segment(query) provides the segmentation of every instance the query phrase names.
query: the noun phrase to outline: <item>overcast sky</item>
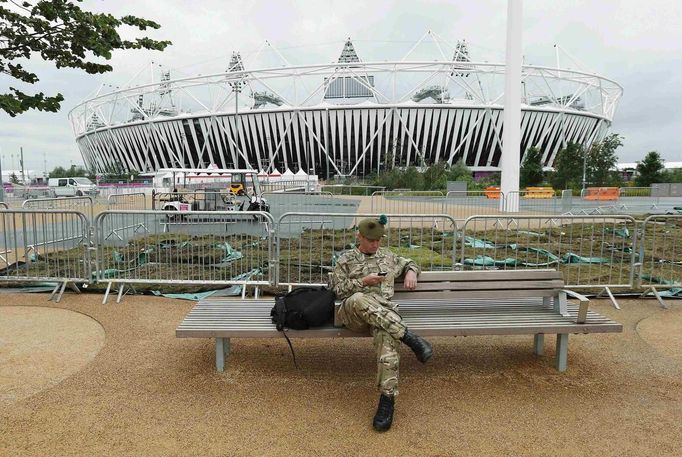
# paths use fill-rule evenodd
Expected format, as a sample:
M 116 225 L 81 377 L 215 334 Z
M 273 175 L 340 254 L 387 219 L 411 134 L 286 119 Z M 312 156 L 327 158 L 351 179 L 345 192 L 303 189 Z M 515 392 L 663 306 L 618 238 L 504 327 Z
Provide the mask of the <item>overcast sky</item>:
M 139 51 L 117 52 L 110 62 L 115 71 L 102 75 L 88 75 L 80 71 L 56 68 L 37 59 L 27 64 L 42 80 L 29 90 L 51 93 L 60 92 L 66 97 L 60 113 L 28 113 L 12 118 L 0 112 L 0 150 L 4 169 L 17 168 L 19 148 L 23 145 L 26 167 L 40 171 L 60 165 L 83 164 L 67 118 L 68 111 L 95 91 L 103 83 L 123 85 L 150 62 L 154 61 L 174 69 L 174 76 L 223 71 L 233 50 L 240 50 L 247 61 L 267 38 L 293 63 L 325 63 L 337 59 L 346 37 L 352 38 L 362 60 L 399 58 L 429 29 L 451 43 L 464 38 L 471 44 L 472 60 L 502 61 L 504 57 L 506 25 L 506 0 L 397 1 L 366 0 L 266 1 L 250 0 L 228 1 L 143 0 L 95 1 L 85 0 L 84 7 L 120 16 L 131 14 L 155 20 L 163 27 L 148 34 L 154 38 L 170 40 L 174 43 L 163 52 Z M 552 66 L 556 63 L 553 44 L 558 43 L 584 67 L 623 85 L 624 92 L 611 129 L 624 137 L 624 146 L 619 150 L 620 162 L 639 161 L 647 151 L 658 150 L 667 161 L 682 161 L 682 2 L 662 0 L 603 0 L 598 1 L 560 0 L 524 0 L 523 52 L 527 63 Z M 0 75 L 0 94 L 16 83 Z M 562 66 L 577 68 L 576 64 L 563 56 Z

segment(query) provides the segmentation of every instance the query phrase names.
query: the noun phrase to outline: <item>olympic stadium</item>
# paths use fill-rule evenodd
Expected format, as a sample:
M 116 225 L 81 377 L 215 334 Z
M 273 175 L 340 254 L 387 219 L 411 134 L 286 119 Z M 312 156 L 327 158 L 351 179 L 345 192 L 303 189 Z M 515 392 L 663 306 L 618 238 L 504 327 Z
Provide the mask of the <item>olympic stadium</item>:
M 472 59 L 469 43 L 462 40 L 451 46 L 443 40 L 435 42 L 439 53 L 433 58 L 419 58 L 413 51 L 419 42 L 400 59 L 386 61 L 361 59 L 362 49 L 348 38 L 328 59 L 330 63 L 292 64 L 268 42 L 265 46 L 282 58 L 279 65 L 250 64 L 235 51 L 222 72 L 179 77 L 170 69 L 162 70 L 148 82 L 98 93 L 76 106 L 68 115 L 86 167 L 97 172 L 126 171 L 152 172 L 161 168 L 250 168 L 266 172 L 301 171 L 327 178 L 338 176 L 362 176 L 392 167 L 463 161 L 474 171 L 498 171 L 502 149 L 504 82 L 505 64 Z M 623 92 L 619 83 L 591 72 L 564 68 L 523 64 L 522 71 L 521 153 L 534 146 L 542 150 L 543 166 L 552 166 L 558 151 L 570 141 L 588 146 L 606 135 Z

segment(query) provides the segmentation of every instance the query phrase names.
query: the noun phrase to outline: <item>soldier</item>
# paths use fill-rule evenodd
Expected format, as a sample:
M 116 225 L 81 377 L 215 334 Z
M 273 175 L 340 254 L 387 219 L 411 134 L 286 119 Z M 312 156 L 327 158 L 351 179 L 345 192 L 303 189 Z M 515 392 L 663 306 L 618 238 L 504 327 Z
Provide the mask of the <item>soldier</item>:
M 418 360 L 424 363 L 432 357 L 432 347 L 427 341 L 408 330 L 399 313 L 397 305 L 390 300 L 394 293 L 394 278 L 404 275 L 404 286 L 409 289 L 416 288 L 418 275 L 420 270 L 417 264 L 410 259 L 397 256 L 388 249 L 380 248 L 381 239 L 384 235 L 387 218 L 383 214 L 379 219 L 373 218 L 363 219 L 359 224 L 357 236 L 358 243 L 357 247 L 341 256 L 338 261 L 332 276 L 332 286 L 337 298 L 344 300 L 337 312 L 337 318 L 345 327 L 358 332 L 365 332 L 369 329 L 373 337 L 377 358 L 377 384 L 380 391 L 379 405 L 372 424 L 376 431 L 387 431 L 392 423 L 395 397 L 398 393 L 399 344 L 403 342 L 412 349 Z

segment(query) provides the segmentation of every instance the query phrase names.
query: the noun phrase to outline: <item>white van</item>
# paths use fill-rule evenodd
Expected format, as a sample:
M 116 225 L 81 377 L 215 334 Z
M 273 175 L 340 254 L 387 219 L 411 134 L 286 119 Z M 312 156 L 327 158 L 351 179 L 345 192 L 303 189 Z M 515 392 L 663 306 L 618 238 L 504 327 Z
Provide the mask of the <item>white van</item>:
M 98 188 L 92 181 L 85 177 L 73 177 L 71 178 L 49 178 L 48 185 L 53 195 L 57 197 L 84 196 L 97 196 L 99 192 Z

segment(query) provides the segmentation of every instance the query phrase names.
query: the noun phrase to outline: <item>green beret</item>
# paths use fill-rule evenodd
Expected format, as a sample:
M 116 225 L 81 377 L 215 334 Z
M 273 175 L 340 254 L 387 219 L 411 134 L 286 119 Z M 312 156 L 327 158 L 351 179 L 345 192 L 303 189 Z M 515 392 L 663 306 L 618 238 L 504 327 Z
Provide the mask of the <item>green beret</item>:
M 384 214 L 378 218 L 368 218 L 361 220 L 358 226 L 359 231 L 361 235 L 368 239 L 373 240 L 378 240 L 384 236 L 385 229 L 385 225 L 387 222 L 387 218 Z

